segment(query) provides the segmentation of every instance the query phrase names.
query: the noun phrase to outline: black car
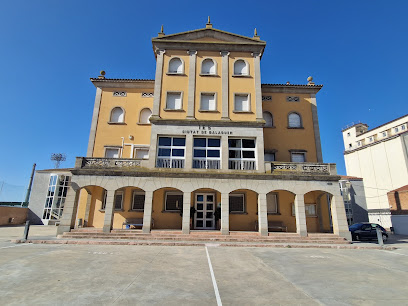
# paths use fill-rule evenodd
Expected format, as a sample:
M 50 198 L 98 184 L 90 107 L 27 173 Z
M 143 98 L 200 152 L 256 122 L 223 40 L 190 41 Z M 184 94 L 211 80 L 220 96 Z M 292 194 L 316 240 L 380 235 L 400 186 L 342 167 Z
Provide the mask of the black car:
M 377 238 L 376 228 L 379 228 L 382 232 L 383 242 L 387 241 L 388 237 L 388 235 L 385 229 L 381 226 L 377 224 L 373 223 L 363 222 L 365 223 L 357 223 L 350 226 L 349 229 L 351 233 L 352 237 L 352 240 L 358 241 L 361 240 L 376 240 Z

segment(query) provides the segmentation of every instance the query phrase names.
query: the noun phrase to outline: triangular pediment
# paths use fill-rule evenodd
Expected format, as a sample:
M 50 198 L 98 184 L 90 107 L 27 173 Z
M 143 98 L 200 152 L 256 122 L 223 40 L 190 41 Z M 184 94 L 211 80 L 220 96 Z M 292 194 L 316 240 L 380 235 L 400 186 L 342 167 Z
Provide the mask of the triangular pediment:
M 212 28 L 205 28 L 191 31 L 172 34 L 154 38 L 153 41 L 163 41 L 194 42 L 209 42 L 218 43 L 257 44 L 265 44 L 265 42 L 260 40 L 256 38 L 252 38 L 239 35 Z

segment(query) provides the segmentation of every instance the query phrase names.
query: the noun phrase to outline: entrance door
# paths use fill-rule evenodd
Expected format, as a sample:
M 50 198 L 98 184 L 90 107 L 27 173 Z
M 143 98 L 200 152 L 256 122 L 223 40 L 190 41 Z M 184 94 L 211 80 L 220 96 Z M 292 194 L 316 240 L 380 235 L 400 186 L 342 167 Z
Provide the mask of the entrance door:
M 214 216 L 215 204 L 215 194 L 209 193 L 200 193 L 195 195 L 195 210 L 196 208 L 195 216 L 194 229 L 215 229 L 215 220 Z

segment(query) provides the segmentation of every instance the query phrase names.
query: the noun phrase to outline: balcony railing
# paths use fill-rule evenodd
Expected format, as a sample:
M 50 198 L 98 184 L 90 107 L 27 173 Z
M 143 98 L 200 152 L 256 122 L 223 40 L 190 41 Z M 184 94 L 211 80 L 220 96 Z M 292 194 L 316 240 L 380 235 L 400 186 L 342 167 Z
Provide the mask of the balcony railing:
M 229 169 L 236 170 L 256 170 L 256 165 L 255 161 L 247 160 L 229 160 Z
M 196 169 L 220 169 L 220 160 L 207 160 L 197 159 L 193 159 L 193 168 Z
M 178 159 L 162 158 L 158 158 L 156 162 L 156 167 L 159 168 L 184 168 L 184 159 Z
M 113 158 L 105 158 L 77 157 L 75 165 L 75 168 L 117 168 L 130 167 L 132 168 L 141 167 L 142 159 L 135 159 Z
M 285 174 L 313 175 L 337 175 L 336 164 L 316 163 L 305 163 L 283 162 L 265 162 L 265 169 L 267 173 L 278 174 L 284 175 Z

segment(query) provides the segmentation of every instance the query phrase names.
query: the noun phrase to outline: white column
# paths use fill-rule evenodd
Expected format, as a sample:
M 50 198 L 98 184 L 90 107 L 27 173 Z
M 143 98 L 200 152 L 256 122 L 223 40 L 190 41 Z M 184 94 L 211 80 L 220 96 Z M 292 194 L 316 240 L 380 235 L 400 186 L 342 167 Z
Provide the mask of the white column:
M 190 217 L 191 197 L 191 192 L 184 192 L 183 197 L 183 207 L 182 226 L 182 233 L 185 234 L 189 234 L 190 232 Z
M 153 198 L 153 192 L 151 191 L 146 191 L 145 194 L 144 212 L 143 219 L 143 225 L 142 229 L 143 233 L 149 233 L 151 232 L 152 222 L 152 218 Z
M 163 69 L 163 56 L 165 52 L 165 50 L 156 50 L 157 57 L 156 66 L 155 81 L 153 106 L 152 117 L 159 117 L 160 112 L 161 90 L 162 83 Z
M 342 237 L 346 238 L 346 239 L 351 241 L 351 233 L 350 233 L 347 221 L 343 199 L 341 195 L 334 195 L 336 196 L 332 196 L 331 203 L 331 208 L 333 228 L 333 233 Z
M 73 227 L 74 229 L 76 215 L 77 211 L 80 190 L 74 190 L 71 185 L 68 188 L 66 200 L 65 201 L 63 214 L 60 220 L 60 224 L 58 227 L 57 231 L 57 235 L 61 235 L 65 232 L 69 232 Z
M 222 81 L 222 119 L 226 120 L 230 120 L 229 115 L 229 54 L 231 54 L 227 51 L 220 52 L 220 53 L 222 57 L 222 71 L 221 75 Z
M 295 199 L 295 209 L 296 225 L 297 233 L 302 236 L 307 236 L 307 232 L 306 217 L 304 199 L 304 194 L 296 194 Z
M 258 194 L 258 226 L 259 232 L 261 236 L 268 236 L 268 226 L 267 209 L 267 205 L 266 194 Z
M 256 117 L 257 121 L 263 120 L 262 103 L 262 97 L 261 82 L 261 78 L 260 59 L 261 53 L 257 52 L 259 53 L 252 53 L 252 54 L 254 58 L 254 68 L 255 88 L 255 92 L 256 112 Z
M 188 86 L 188 96 L 187 115 L 186 119 L 195 119 L 195 97 L 196 91 L 195 93 L 196 75 L 196 61 L 197 51 L 188 51 L 189 57 L 189 65 Z
M 187 171 L 188 170 L 192 169 L 192 165 L 193 149 L 193 135 L 191 134 L 187 134 L 186 137 L 185 157 L 185 162 L 184 167 Z
M 228 167 L 229 159 L 229 151 L 228 140 L 228 136 L 226 135 L 222 135 L 221 138 L 221 169 L 225 171 L 226 170 L 228 170 L 229 166 Z
M 115 190 L 107 190 L 106 204 L 105 207 L 105 215 L 103 228 L 103 232 L 108 233 L 111 231 L 113 222 L 114 214 L 114 200 Z
M 222 193 L 221 196 L 221 234 L 225 235 L 229 235 L 229 194 L 227 193 Z
M 91 126 L 87 151 L 87 157 L 92 157 L 93 155 L 94 146 L 96 134 L 97 125 L 99 114 L 101 99 L 102 93 L 102 89 L 99 87 L 97 87 L 96 95 L 95 98 L 94 107 Z

